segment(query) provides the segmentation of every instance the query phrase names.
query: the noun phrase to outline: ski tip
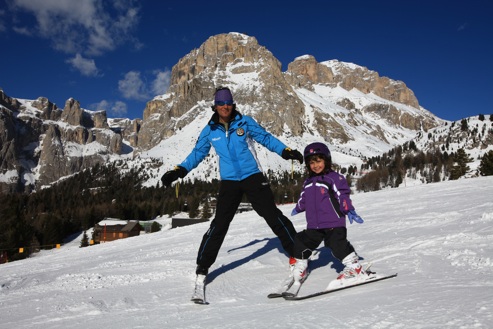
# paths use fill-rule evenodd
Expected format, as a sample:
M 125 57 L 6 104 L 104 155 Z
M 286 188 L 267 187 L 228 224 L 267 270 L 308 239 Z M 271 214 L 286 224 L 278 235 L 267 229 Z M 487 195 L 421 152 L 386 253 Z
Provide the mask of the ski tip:
M 278 298 L 282 297 L 282 294 L 280 293 L 271 293 L 266 296 L 271 299 L 274 298 Z
M 210 304 L 202 299 L 192 299 L 190 300 L 196 304 L 201 305 L 206 305 Z
M 286 299 L 288 299 L 296 297 L 296 295 L 292 293 L 288 292 L 284 292 L 283 294 L 282 292 L 282 297 Z

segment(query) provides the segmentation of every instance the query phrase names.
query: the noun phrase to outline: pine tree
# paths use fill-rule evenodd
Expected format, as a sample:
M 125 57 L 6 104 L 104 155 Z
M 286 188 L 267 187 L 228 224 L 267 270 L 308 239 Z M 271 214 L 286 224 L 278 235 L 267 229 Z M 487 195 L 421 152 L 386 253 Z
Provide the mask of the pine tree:
M 197 218 L 197 217 L 199 214 L 198 207 L 199 209 L 199 198 L 194 196 L 193 195 L 190 199 L 189 197 L 188 208 L 188 213 L 190 218 Z
M 205 201 L 202 209 L 201 218 L 204 219 L 209 219 L 211 217 L 210 208 L 209 200 L 206 196 Z
M 484 154 L 484 155 L 481 160 L 479 167 L 480 175 L 482 176 L 486 176 L 493 175 L 493 150 L 490 150 L 488 153 Z
M 86 232 L 84 229 L 83 235 L 81 241 L 80 248 L 87 247 L 89 246 L 89 240 Z
M 463 148 L 462 148 L 457 151 L 457 152 L 454 157 L 454 159 L 455 165 L 452 167 L 451 172 L 450 178 L 451 180 L 455 180 L 461 177 L 467 173 L 470 169 L 470 167 L 466 164 L 468 163 L 472 161 L 472 160 L 467 154 Z
M 151 226 L 151 233 L 157 232 L 161 230 L 161 225 L 158 223 L 154 221 Z
M 468 129 L 468 123 L 466 119 L 462 119 L 461 122 L 461 131 L 467 131 Z

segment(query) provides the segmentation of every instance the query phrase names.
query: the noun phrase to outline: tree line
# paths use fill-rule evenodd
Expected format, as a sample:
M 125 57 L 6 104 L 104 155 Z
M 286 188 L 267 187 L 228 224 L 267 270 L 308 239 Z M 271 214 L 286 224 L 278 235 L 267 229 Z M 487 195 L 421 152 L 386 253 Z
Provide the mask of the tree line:
M 412 141 L 400 146 L 398 146 L 380 156 L 373 157 L 367 160 L 361 167 L 362 172 L 368 172 L 358 179 L 355 187 L 357 191 L 366 192 L 379 190 L 388 187 L 398 187 L 405 182 L 406 177 L 413 179 L 419 179 L 424 183 L 430 183 L 458 179 L 470 171 L 469 163 L 473 160 L 462 147 L 455 152 L 443 152 L 439 149 L 425 152 L 417 149 L 416 144 Z M 493 151 L 488 151 L 481 159 L 480 165 L 478 169 L 478 174 L 484 176 L 489 175 L 493 175 Z
M 219 181 L 214 179 L 210 182 L 182 180 L 177 187 L 165 188 L 159 183 L 152 187 L 143 187 L 142 183 L 149 177 L 142 175 L 142 168 L 134 168 L 123 173 L 118 162 L 106 165 L 99 165 L 60 181 L 50 187 L 28 194 L 18 193 L 0 194 L 0 253 L 7 256 L 10 261 L 27 257 L 33 252 L 40 249 L 51 249 L 71 235 L 87 230 L 106 217 L 127 220 L 147 221 L 163 215 L 171 215 L 184 211 L 192 218 L 208 219 L 212 216 L 215 197 L 219 189 Z M 292 175 L 285 173 L 278 176 L 269 173 L 276 202 L 280 203 L 293 202 L 299 193 L 302 180 L 301 174 L 296 173 Z M 19 252 L 19 247 L 24 247 L 23 253 Z

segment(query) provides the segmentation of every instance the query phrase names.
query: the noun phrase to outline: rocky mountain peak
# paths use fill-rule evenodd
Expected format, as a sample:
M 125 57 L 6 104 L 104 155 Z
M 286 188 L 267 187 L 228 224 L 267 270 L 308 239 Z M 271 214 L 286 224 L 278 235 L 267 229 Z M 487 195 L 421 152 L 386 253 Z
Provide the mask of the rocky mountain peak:
M 161 141 L 174 135 L 176 131 L 188 125 L 211 106 L 215 87 L 226 86 L 232 89 L 238 110 L 242 113 L 251 115 L 261 124 L 272 133 L 279 136 L 284 134 L 301 137 L 306 133 L 313 134 L 312 124 L 325 141 L 331 142 L 335 140 L 344 143 L 354 139 L 343 129 L 341 120 L 355 124 L 366 121 L 364 116 L 378 116 L 388 121 L 391 125 L 413 130 L 428 129 L 437 125 L 436 117 L 421 108 L 414 94 L 403 82 L 390 79 L 359 65 L 332 60 L 319 63 L 312 55 L 300 56 L 290 63 L 286 72 L 281 72 L 281 63 L 253 37 L 238 33 L 228 33 L 210 37 L 202 45 L 185 56 L 172 68 L 171 84 L 167 93 L 148 102 L 144 111 L 144 121 L 138 136 L 137 147 L 142 150 L 150 149 Z M 343 89 L 349 94 L 354 90 L 369 96 L 373 101 L 357 104 L 348 97 L 339 96 L 334 102 L 335 110 L 340 113 L 335 117 L 331 109 L 320 107 L 310 101 L 313 97 L 304 98 L 304 93 L 309 92 L 318 94 L 317 88 Z M 369 133 L 382 139 L 386 143 L 390 143 L 379 126 L 368 126 Z M 315 111 L 315 121 L 311 122 L 307 116 L 307 106 Z M 350 111 L 340 111 L 337 107 Z M 407 106 L 405 111 L 400 105 Z
M 228 86 L 233 92 L 239 111 L 245 114 L 256 112 L 255 118 L 273 133 L 279 135 L 283 133 L 285 125 L 289 128 L 293 135 L 299 135 L 304 131 L 300 121 L 296 119 L 304 114 L 304 106 L 282 74 L 281 69 L 281 63 L 264 47 L 259 45 L 256 38 L 237 33 L 214 35 L 208 39 L 197 49 L 193 50 L 181 59 L 172 69 L 170 88 L 166 94 L 149 102 L 144 111 L 144 122 L 140 131 L 138 146 L 143 149 L 151 148 L 164 138 L 172 136 L 176 130 L 188 125 L 196 116 L 198 111 L 210 111 L 215 88 L 219 86 Z
M 292 62 L 288 64 L 288 68 L 285 76 L 289 83 L 297 88 L 304 88 L 313 91 L 313 84 L 325 84 L 334 85 L 334 75 L 331 69 L 325 65 L 318 63 L 313 55 L 306 55 L 297 58 Z
M 310 55 L 307 55 L 296 58 L 293 62 L 288 65 L 286 76 L 292 85 L 310 90 L 313 90 L 313 85 L 318 84 L 327 85 L 333 87 L 339 86 L 346 90 L 350 91 L 354 88 L 366 94 L 372 93 L 382 98 L 410 106 L 419 109 L 419 103 L 413 92 L 401 81 L 396 81 L 386 77 L 380 77 L 378 73 L 370 70 L 365 67 L 349 63 L 341 62 L 337 60 L 332 60 L 318 63 L 314 57 Z

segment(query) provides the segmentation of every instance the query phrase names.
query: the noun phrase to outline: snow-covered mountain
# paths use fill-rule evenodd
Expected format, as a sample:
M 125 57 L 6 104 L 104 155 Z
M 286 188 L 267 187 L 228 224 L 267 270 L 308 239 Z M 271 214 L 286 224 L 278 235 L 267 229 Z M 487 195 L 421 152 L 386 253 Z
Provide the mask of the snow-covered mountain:
M 170 88 L 166 94 L 149 101 L 144 112 L 144 120 L 138 135 L 139 146 L 148 150 L 140 153 L 140 157 L 158 157 L 164 160 L 164 171 L 182 161 L 193 146 L 199 133 L 210 117 L 214 88 L 219 85 L 231 87 L 239 112 L 252 116 L 267 129 L 292 148 L 302 150 L 311 141 L 325 141 L 334 153 L 334 160 L 343 166 L 360 165 L 364 158 L 380 154 L 413 138 L 417 132 L 441 125 L 445 122 L 419 106 L 414 94 L 402 82 L 380 77 L 378 73 L 357 65 L 334 60 L 318 63 L 311 55 L 300 56 L 290 63 L 286 72 L 281 72 L 280 63 L 269 51 L 257 43 L 255 38 L 236 33 L 230 33 L 210 37 L 203 45 L 180 60 L 173 68 Z M 266 172 L 277 173 L 290 170 L 292 164 L 258 146 L 257 152 Z M 187 177 L 191 179 L 200 178 L 217 178 L 215 158 L 211 156 Z
M 491 115 L 478 115 L 457 121 L 449 122 L 431 129 L 427 132 L 420 132 L 413 140 L 419 149 L 425 151 L 433 151 L 435 148 L 448 153 L 457 152 L 460 148 L 464 149 L 472 161 L 469 165 L 471 169 L 470 175 L 474 176 L 484 154 L 493 149 L 493 119 Z
M 5 133 L 0 135 L 0 184 L 2 191 L 38 189 L 57 180 L 98 164 L 117 162 L 124 163 L 121 169 L 138 167 L 149 178 L 144 184 L 154 186 L 164 172 L 182 161 L 192 149 L 199 134 L 212 114 L 211 108 L 214 89 L 220 85 L 232 88 L 239 112 L 253 117 L 288 146 L 302 151 L 307 144 L 314 141 L 324 141 L 329 145 L 335 162 L 343 167 L 355 166 L 359 168 L 365 158 L 379 155 L 416 137 L 424 140 L 430 130 L 451 127 L 453 123 L 438 118 L 421 106 L 412 91 L 402 82 L 379 76 L 377 72 L 355 64 L 334 60 L 319 62 L 311 55 L 297 57 L 283 73 L 279 61 L 253 37 L 238 33 L 214 35 L 181 59 L 173 68 L 169 91 L 149 101 L 143 113 L 143 119 L 108 119 L 104 111 L 90 111 L 80 108 L 77 101 L 69 99 L 63 111 L 43 97 L 33 100 L 11 98 L 0 91 L 0 126 Z M 265 172 L 274 175 L 293 170 L 302 171 L 303 167 L 285 160 L 258 145 L 257 152 Z M 213 150 L 210 156 L 186 177 L 191 180 L 219 178 Z M 481 137 L 482 144 L 468 143 L 468 149 L 478 157 L 491 147 L 491 121 L 485 121 L 487 128 Z M 432 146 L 440 148 L 444 140 L 439 140 Z
M 59 248 L 42 252 L 31 258 L 0 265 L 0 329 L 115 328 L 333 328 L 491 328 L 493 324 L 493 307 L 491 303 L 493 292 L 493 176 L 429 184 L 354 195 L 352 200 L 365 223 L 348 225 L 348 238 L 365 262 L 373 262 L 372 269 L 380 273 L 399 273 L 394 279 L 299 302 L 266 299 L 267 295 L 281 283 L 287 273 L 287 258 L 281 250 L 280 243 L 260 217 L 254 212 L 239 213 L 233 221 L 217 260 L 211 269 L 206 293 L 209 305 L 196 305 L 189 301 L 193 288 L 196 252 L 208 222 L 154 233 L 79 249 L 81 236 Z M 341 267 L 327 249 L 320 248 L 319 258 L 311 262 L 311 274 L 301 290 L 302 294 L 323 289 Z M 305 227 L 304 215 L 291 217 L 298 231 Z M 288 217 L 293 205 L 288 204 L 280 208 Z M 465 200 L 473 200 L 464 208 Z M 165 225 L 170 219 L 161 218 Z

